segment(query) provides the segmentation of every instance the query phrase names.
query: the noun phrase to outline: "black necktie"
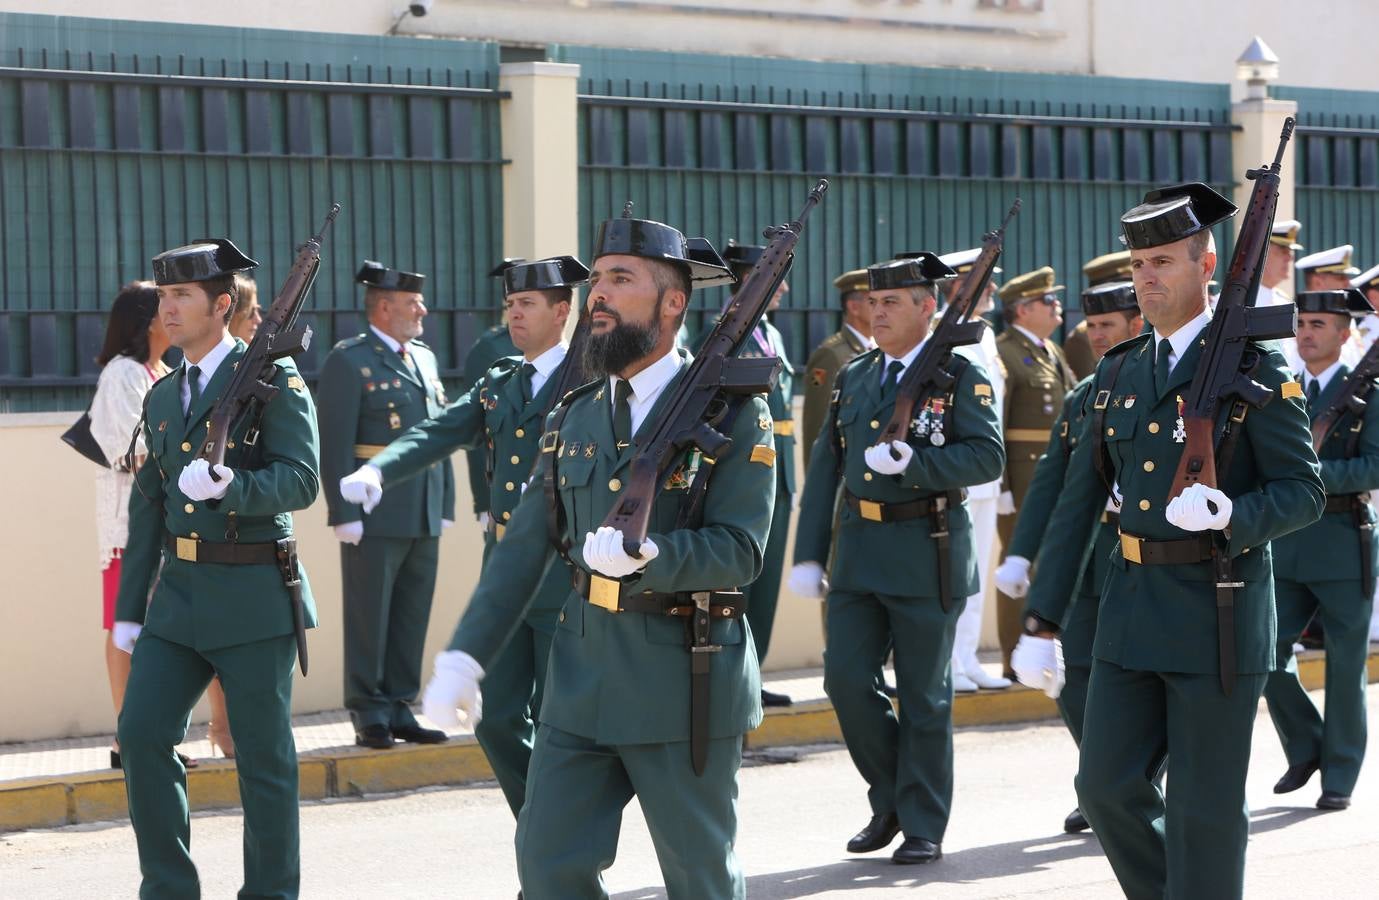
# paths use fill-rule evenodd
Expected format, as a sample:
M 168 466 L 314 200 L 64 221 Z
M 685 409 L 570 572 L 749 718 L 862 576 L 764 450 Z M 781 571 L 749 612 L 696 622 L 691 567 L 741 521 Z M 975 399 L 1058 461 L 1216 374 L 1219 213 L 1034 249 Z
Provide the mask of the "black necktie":
M 613 418 L 613 429 L 618 450 L 622 449 L 630 444 L 632 435 L 631 413 L 629 399 L 632 393 L 630 383 L 624 379 L 619 379 L 615 388 Z
M 1159 341 L 1155 370 L 1155 381 L 1156 391 L 1161 397 L 1165 391 L 1170 373 L 1169 355 L 1172 351 L 1172 346 L 1168 338 L 1164 338 Z
M 201 392 L 200 380 L 201 372 L 198 366 L 192 365 L 187 368 L 186 373 L 187 381 L 189 389 L 189 402 L 186 415 L 190 416 L 192 412 L 197 406 Z
M 900 374 L 904 368 L 904 364 L 898 360 L 894 360 L 888 365 L 882 388 L 882 399 L 886 399 L 894 395 L 896 390 Z
M 528 362 L 523 364 L 520 371 L 522 396 L 525 401 L 530 401 L 533 396 L 533 377 L 537 369 L 532 363 Z
M 1308 409 L 1315 409 L 1319 399 L 1320 388 L 1318 379 L 1312 378 L 1306 389 L 1306 398 Z

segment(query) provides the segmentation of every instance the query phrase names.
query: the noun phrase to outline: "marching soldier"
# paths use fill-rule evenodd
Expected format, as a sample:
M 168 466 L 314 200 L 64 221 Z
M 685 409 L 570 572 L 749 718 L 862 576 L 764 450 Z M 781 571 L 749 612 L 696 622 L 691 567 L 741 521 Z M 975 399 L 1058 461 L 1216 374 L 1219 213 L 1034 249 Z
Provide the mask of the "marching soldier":
M 1165 504 L 1184 446 L 1179 404 L 1203 359 L 1201 335 L 1209 322 L 1208 287 L 1217 259 L 1209 228 L 1235 214 L 1235 206 L 1204 184 L 1158 189 L 1122 217 L 1122 229 L 1133 257 L 1135 288 L 1144 317 L 1155 330 L 1115 346 L 1102 360 L 1087 395 L 1092 403 L 1047 532 L 1060 540 L 1046 543 L 1027 602 L 1026 633 L 1043 639 L 1028 668 L 1054 670 L 1058 616 L 1075 590 L 1076 567 L 1045 564 L 1053 555 L 1088 546 L 1104 510 L 1109 483 L 1121 507 L 1120 539 L 1102 588 L 1076 784 L 1080 808 L 1096 833 L 1127 897 L 1241 897 L 1248 830 L 1244 789 L 1253 721 L 1275 648 L 1269 541 L 1316 520 L 1324 500 L 1299 389 L 1284 370 L 1282 356 L 1266 342 L 1253 345 L 1261 360 L 1252 376 L 1277 397 L 1235 424 L 1233 453 L 1217 474 L 1222 490 L 1198 486 Z M 1230 555 L 1235 627 L 1218 634 L 1216 551 Z M 1167 755 L 1174 770 L 1166 799 L 1153 781 Z
M 426 309 L 423 296 L 424 277 L 365 260 L 356 275 L 356 283 L 362 285 L 369 331 L 338 342 L 324 362 L 318 387 L 323 476 L 330 523 L 340 544 L 343 594 L 344 702 L 350 713 L 357 745 L 377 749 L 391 749 L 395 739 L 428 745 L 448 740 L 443 731 L 420 727 L 409 706 L 419 691 L 423 649 L 434 591 L 442 530 L 454 522 L 454 474 L 449 459 L 435 461 L 423 474 L 367 513 L 341 498 L 340 479 L 371 458 L 406 429 L 439 413 L 446 401 L 434 353 L 420 340 Z
M 415 425 L 340 484 L 346 501 L 363 504 L 365 510 L 406 487 L 414 476 L 462 447 L 479 446 L 484 451 L 488 508 L 493 513 L 486 534 L 485 560 L 504 535 L 536 461 L 545 415 L 559 399 L 557 394 L 568 360 L 562 333 L 570 313 L 574 287 L 586 281 L 589 270 L 571 255 L 512 265 L 504 273 L 506 319 L 523 356 L 500 359 L 472 388 L 437 417 Z M 474 731 L 515 817 L 525 801 L 528 766 L 545 684 L 546 666 L 561 604 L 569 594 L 571 574 L 567 565 L 552 565 L 512 640 L 489 666 L 485 680 L 485 710 Z
M 507 324 L 501 321 L 480 334 L 465 356 L 460 391 L 469 391 L 499 359 L 510 357 L 519 353 L 511 338 Z M 474 514 L 486 536 L 485 557 L 491 544 L 487 538 L 491 530 L 491 514 L 489 508 L 490 486 L 485 467 L 486 454 L 481 446 L 466 450 L 467 469 Z M 520 258 L 506 258 L 488 273 L 490 278 L 502 278 L 506 269 L 526 261 Z
M 1316 808 L 1328 810 L 1347 809 L 1364 755 L 1366 740 L 1365 686 L 1369 628 L 1372 615 L 1378 545 L 1375 532 L 1376 515 L 1369 501 L 1371 491 L 1379 488 L 1379 409 L 1372 402 L 1359 416 L 1344 408 L 1320 446 L 1321 478 L 1327 494 L 1325 513 L 1318 522 L 1273 541 L 1273 564 L 1278 621 L 1277 667 L 1268 677 L 1264 695 L 1290 765 L 1273 789 L 1280 794 L 1299 790 L 1320 768 L 1323 788 Z M 1371 307 L 1356 289 L 1302 293 L 1298 297 L 1297 344 L 1306 369 L 1301 376 L 1309 414 L 1314 422 L 1348 383 L 1350 368 L 1341 361 L 1341 350 L 1350 334 L 1352 316 L 1367 314 Z M 1326 659 L 1325 717 L 1319 714 L 1299 680 L 1292 646 L 1315 615 L 1322 619 Z
M 1050 606 L 1046 613 L 1060 624 L 1060 638 L 1066 681 L 1060 691 L 1054 691 L 1061 715 L 1076 744 L 1081 744 L 1101 588 L 1119 537 L 1120 514 L 1115 503 L 1104 497 L 1105 504 L 1089 558 L 1063 544 L 1061 552 L 1041 558 L 1041 565 L 1079 569 L 1075 596 L 1064 597 L 1065 613 Z M 1023 598 L 1028 593 L 1031 564 L 1045 541 L 1050 516 L 1063 488 L 1070 457 L 1082 433 L 1087 405 L 1085 401 L 1093 379 L 1088 375 L 1068 395 L 1043 456 L 1039 460 L 1003 562 L 996 572 L 997 588 L 1010 597 Z M 1081 300 L 1091 349 L 1099 361 L 1111 348 L 1140 334 L 1144 328 L 1132 282 L 1112 281 L 1093 285 L 1083 292 Z M 1065 818 L 1064 831 L 1075 834 L 1089 827 L 1079 808 Z M 1021 645 L 1032 640 L 1022 636 Z
M 149 457 L 136 476 L 113 633 L 114 644 L 134 656 L 118 730 L 131 819 L 137 840 L 144 898 L 194 898 L 201 895 L 198 874 L 189 852 L 190 830 L 185 771 L 173 748 L 184 738 L 192 709 L 214 675 L 221 680 L 234 739 L 244 820 L 243 896 L 296 898 L 299 886 L 298 769 L 291 725 L 292 670 L 297 661 L 293 605 L 300 602 L 305 627 L 315 627 L 315 609 L 305 574 L 297 566 L 290 511 L 308 508 L 318 491 L 316 415 L 307 388 L 290 357 L 279 359 L 272 385 L 279 390 L 257 419 L 237 424 L 226 443 L 225 464 L 212 468 L 197 455 L 207 431 L 208 417 L 247 348 L 226 330 L 236 301 L 234 274 L 257 267 L 228 240 L 218 239 L 169 250 L 153 259 L 160 317 L 173 345 L 183 349 L 183 364 L 149 390 L 141 426 Z
M 1062 322 L 1062 307 L 1057 295 L 1065 287 L 1055 284 L 1055 271 L 1047 266 L 1010 280 L 999 289 L 1006 328 L 996 340 L 999 354 L 1006 371 L 1006 388 L 1002 410 L 1006 463 L 998 512 L 998 531 L 1003 546 L 1009 546 L 1019 508 L 1022 503 L 1038 459 L 1046 445 L 1067 393 L 1077 384 L 1060 348 L 1050 338 Z M 1005 678 L 1014 678 L 1009 658 L 1021 634 L 1021 602 L 997 591 L 998 635 Z
M 739 356 L 743 358 L 777 357 L 783 365 L 775 388 L 767 397 L 775 438 L 775 465 L 778 477 L 771 528 L 766 545 L 761 574 L 743 589 L 747 620 L 751 629 L 759 664 L 763 664 L 769 648 L 781 585 L 791 513 L 796 486 L 795 457 L 795 433 L 793 417 L 793 371 L 779 330 L 764 315 L 759 326 L 744 344 Z M 740 284 L 756 263 L 765 247 L 729 242 L 722 256 Z M 792 705 L 790 696 L 763 688 L 761 693 L 763 706 L 780 707 Z M 776 310 L 789 287 L 783 280 L 768 307 L 768 313 Z M 735 293 L 735 284 L 728 289 Z
M 916 415 L 905 440 L 872 446 L 894 410 L 898 382 L 922 350 L 936 306 L 935 283 L 956 273 L 932 254 L 923 253 L 869 268 L 874 333 L 880 347 L 847 364 L 836 379 L 830 419 L 812 455 L 802 502 L 790 587 L 803 596 L 822 596 L 834 500 L 841 481 L 845 500 L 827 597 L 829 648 L 825 656 L 825 689 L 835 708 L 849 752 L 867 784 L 873 818 L 847 845 L 848 852 L 864 853 L 886 848 L 901 830 L 906 837 L 891 859 L 901 865 L 938 861 L 949 815 L 953 782 L 951 654 L 957 617 L 978 583 L 971 523 L 962 496 L 963 488 L 997 478 L 1004 463 L 993 390 L 981 366 L 955 355 L 958 379 L 948 395 L 935 397 Z M 876 675 L 893 647 L 902 718 L 898 718 Z
M 967 508 L 972 523 L 978 577 L 977 589 L 969 597 L 956 625 L 953 647 L 952 681 L 954 692 L 973 692 L 979 689 L 1004 689 L 1011 685 L 1011 680 L 986 673 L 977 656 L 985 603 L 985 583 L 997 537 L 997 509 L 1002 482 L 999 477 L 987 483 L 968 487 Z M 1002 416 L 1001 403 L 1005 393 L 1005 372 L 992 330 L 983 329 L 981 343 L 957 347 L 957 352 L 980 364 L 992 384 L 997 418 Z M 957 272 L 957 277 L 942 283 L 947 304 L 934 318 L 940 318 L 960 291 L 981 252 L 980 247 L 943 255 L 940 260 Z M 993 280 L 988 280 L 984 293 L 973 312 L 973 319 L 991 311 L 996 286 Z M 992 276 L 1001 274 L 1001 267 L 993 267 Z
M 1085 317 L 1064 340 L 1062 346 L 1066 358 L 1077 379 L 1082 380 L 1092 373 L 1101 355 L 1092 350 Z M 1083 265 L 1083 273 L 1089 288 L 1109 282 L 1128 281 L 1131 277 L 1129 252 L 1123 250 L 1096 257 Z
M 472 718 L 479 714 L 479 685 L 540 585 L 541 574 L 554 552 L 548 527 L 568 551 L 576 581 L 558 617 L 526 796 L 517 826 L 518 867 L 526 900 L 606 897 L 600 874 L 615 854 L 623 807 L 636 795 L 644 812 L 671 899 L 745 897 L 745 881 L 734 854 L 736 781 L 744 734 L 761 722 L 760 679 L 751 637 L 735 595 L 722 590 L 754 580 L 770 529 L 776 479 L 771 421 L 764 398 L 748 397 L 730 428 L 731 445 L 711 468 L 691 449 L 661 487 L 638 558 L 625 552 L 622 531 L 600 526 L 620 496 L 639 437 L 650 434 L 691 363 L 674 345 L 694 285 L 725 283 L 727 267 L 706 240 L 690 239 L 663 223 L 626 218 L 604 222 L 595 241 L 588 305 L 592 325 L 582 363 L 596 381 L 568 394 L 548 419 L 542 447 L 542 485 L 525 492 L 494 551 L 447 651 L 440 654 L 425 696 L 425 711 L 435 722 L 456 721 L 457 706 Z M 710 607 L 712 654 L 696 695 L 712 698 L 691 724 L 691 667 L 685 616 L 697 619 L 703 603 Z M 683 527 L 679 515 L 684 514 L 700 519 L 697 527 Z M 690 765 L 703 752 L 701 776 Z
M 1352 262 L 1353 246 L 1347 244 L 1314 253 L 1297 260 L 1293 268 L 1303 273 L 1305 291 L 1345 290 L 1351 286 L 1351 280 L 1362 273 Z
M 805 380 L 802 419 L 803 432 L 800 436 L 803 458 L 807 468 L 814 443 L 826 418 L 834 378 L 841 367 L 859 355 L 876 347 L 871 335 L 867 269 L 847 271 L 833 280 L 834 287 L 840 292 L 843 314 L 841 328 L 815 348 L 804 365 Z

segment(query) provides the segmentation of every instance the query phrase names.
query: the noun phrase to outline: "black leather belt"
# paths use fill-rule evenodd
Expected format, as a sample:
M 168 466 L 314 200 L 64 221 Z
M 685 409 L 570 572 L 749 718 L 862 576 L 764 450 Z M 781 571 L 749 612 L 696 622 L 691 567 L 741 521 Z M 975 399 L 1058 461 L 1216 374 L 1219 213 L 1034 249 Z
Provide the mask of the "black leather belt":
M 893 522 L 910 520 L 930 515 L 934 509 L 934 500 L 930 498 L 894 503 L 885 503 L 867 500 L 858 497 L 845 487 L 843 495 L 848 506 L 865 520 L 877 522 Z
M 1324 509 L 1324 513 L 1350 512 L 1369 504 L 1369 493 L 1328 495 Z
M 693 615 L 697 602 L 703 594 L 708 596 L 712 619 L 740 618 L 745 610 L 745 598 L 740 591 L 711 591 L 673 594 L 644 591 L 635 591 L 634 587 L 604 576 L 590 573 L 578 567 L 572 567 L 574 589 L 591 604 L 612 612 L 634 612 L 687 618 Z
M 265 564 L 275 565 L 279 563 L 277 542 L 250 543 L 208 542 L 196 538 L 182 537 L 166 534 L 165 547 L 179 560 L 191 562 L 236 565 Z
M 1195 564 L 1209 561 L 1213 559 L 1211 534 L 1203 534 L 1189 539 L 1156 541 L 1121 532 L 1120 539 L 1122 556 L 1129 562 L 1141 565 L 1172 565 Z

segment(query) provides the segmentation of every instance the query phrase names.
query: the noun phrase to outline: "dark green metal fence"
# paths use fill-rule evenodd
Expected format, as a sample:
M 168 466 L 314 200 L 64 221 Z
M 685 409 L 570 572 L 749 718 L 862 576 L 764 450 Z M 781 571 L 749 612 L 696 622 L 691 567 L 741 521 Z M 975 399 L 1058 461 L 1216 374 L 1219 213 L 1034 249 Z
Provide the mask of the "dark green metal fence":
M 122 282 L 149 276 L 149 259 L 160 251 L 202 236 L 228 236 L 262 264 L 257 273 L 262 302 L 269 301 L 301 242 L 316 229 L 333 199 L 345 207 L 325 246 L 324 266 L 304 317 L 317 333 L 302 367 L 312 373 L 334 340 L 362 330 L 360 293 L 351 278 L 362 257 L 428 274 L 427 338 L 448 373 L 458 369 L 473 338 L 496 317 L 495 293 L 485 274 L 501 253 L 500 151 L 498 137 L 497 49 L 494 45 L 206 28 L 0 15 L 0 398 L 0 412 L 79 407 L 89 395 L 107 307 Z

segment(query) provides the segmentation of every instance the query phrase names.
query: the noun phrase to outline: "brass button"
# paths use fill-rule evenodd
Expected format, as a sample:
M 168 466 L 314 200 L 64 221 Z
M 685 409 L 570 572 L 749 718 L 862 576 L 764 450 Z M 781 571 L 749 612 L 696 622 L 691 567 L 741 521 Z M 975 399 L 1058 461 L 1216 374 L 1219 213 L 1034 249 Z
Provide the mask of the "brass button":
M 186 453 L 192 449 L 192 445 L 188 442 L 184 441 L 181 445 L 181 450 Z
M 190 533 L 190 537 L 194 540 L 198 540 L 200 535 L 196 532 L 194 531 Z
M 616 478 L 612 478 L 608 483 L 608 490 L 615 492 L 620 491 L 622 486 L 620 479 Z
M 1149 433 L 1153 434 L 1157 434 L 1160 428 L 1159 424 L 1156 422 L 1151 422 L 1147 425 Z
M 1107 427 L 1107 436 L 1114 436 L 1115 432 L 1114 427 Z
M 1153 472 L 1155 468 L 1155 463 L 1151 460 L 1146 460 L 1143 464 L 1143 470 L 1146 472 Z
M 515 455 L 510 457 L 511 464 L 516 465 L 520 464 L 521 461 L 519 456 Z
M 558 622 L 563 623 L 566 619 L 566 613 L 562 610 L 558 616 Z
M 515 436 L 520 439 L 525 437 L 525 430 L 519 427 L 515 431 Z
M 502 513 L 502 517 L 504 521 L 510 520 L 511 516 L 511 511 L 506 511 Z
M 879 428 L 879 421 L 874 419 L 869 422 L 869 426 L 871 429 L 875 429 Z
M 227 445 L 227 449 L 234 449 L 235 447 L 235 442 L 233 441 L 228 441 L 226 447 Z
M 514 482 L 508 481 L 505 485 L 505 489 L 508 491 L 513 491 L 515 488 Z
M 562 475 L 560 481 L 561 487 L 566 486 L 567 482 L 566 476 Z
M 191 503 L 187 503 L 184 507 L 184 512 L 188 514 L 194 513 L 195 509 L 194 505 Z
M 865 472 L 863 478 L 867 481 L 871 481 L 873 478 L 873 474 L 870 472 Z
M 1147 511 L 1151 508 L 1151 503 L 1146 499 L 1142 499 L 1139 503 L 1139 508 L 1143 511 Z

